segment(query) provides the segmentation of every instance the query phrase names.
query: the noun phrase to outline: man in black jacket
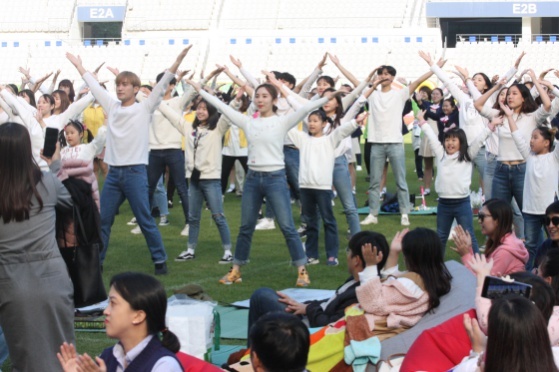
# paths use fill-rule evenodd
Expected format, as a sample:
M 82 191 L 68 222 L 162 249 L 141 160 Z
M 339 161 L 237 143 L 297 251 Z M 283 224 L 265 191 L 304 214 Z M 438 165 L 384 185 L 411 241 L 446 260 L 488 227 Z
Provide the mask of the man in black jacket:
M 353 236 L 346 249 L 348 269 L 351 275 L 344 284 L 339 287 L 333 297 L 327 300 L 300 303 L 280 292 L 275 291 L 269 288 L 261 288 L 255 291 L 250 299 L 249 318 L 249 329 L 262 315 L 276 311 L 289 312 L 303 317 L 309 327 L 320 327 L 343 318 L 346 307 L 358 302 L 355 291 L 360 282 L 361 278 L 379 275 L 388 257 L 389 247 L 387 240 L 382 234 L 370 231 L 361 231 Z M 379 254 L 382 253 L 382 260 L 376 267 L 379 272 L 367 273 L 366 266 L 362 253 L 362 246 L 369 243 L 378 249 Z

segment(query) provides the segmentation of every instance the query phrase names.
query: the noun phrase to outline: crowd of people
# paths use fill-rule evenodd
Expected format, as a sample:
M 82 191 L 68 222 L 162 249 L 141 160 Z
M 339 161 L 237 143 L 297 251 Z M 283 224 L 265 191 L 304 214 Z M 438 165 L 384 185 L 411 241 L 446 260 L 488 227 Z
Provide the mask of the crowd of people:
M 188 242 L 175 261 L 195 261 L 203 207 L 207 205 L 220 235 L 223 253 L 218 262 L 232 267 L 218 282 L 229 286 L 242 281 L 241 268 L 249 262 L 254 230 L 280 227 L 293 265 L 297 268 L 296 287 L 310 286 L 309 266 L 320 263 L 319 224 L 323 221 L 326 265 L 339 266 L 338 223 L 332 209 L 333 195 L 340 197 L 350 236 L 346 257 L 350 277 L 329 300 L 302 303 L 266 287 L 255 291 L 251 299 L 248 343 L 254 371 L 303 370 L 314 354 L 307 327 L 324 327 L 345 318 L 346 339 L 331 348 L 336 353 L 351 341 L 386 340 L 414 327 L 426 313 L 434 312 L 453 287 L 453 275 L 443 261 L 453 221 L 457 221 L 453 243 L 464 264 L 478 279 L 478 292 L 472 306 L 478 311 L 448 325 L 466 330 L 472 351 L 453 359 L 457 371 L 475 370 L 478 364 L 493 372 L 535 369 L 543 362 L 546 370 L 557 370 L 554 354 L 557 345 L 555 303 L 559 304 L 559 201 L 559 146 L 554 145 L 559 118 L 559 88 L 545 79 L 550 69 L 537 76 L 530 68 L 518 74 L 524 52 L 504 75 L 491 78 L 481 72 L 471 75 L 465 67 L 455 66 L 461 85 L 442 68 L 446 64 L 421 51 L 419 57 L 426 62 L 426 73 L 413 81 L 398 79 L 395 67 L 382 65 L 360 81 L 328 52 L 300 84 L 289 72 L 263 71 L 261 81 L 243 67 L 241 60 L 231 57 L 241 76 L 222 65 L 199 82 L 178 69 L 191 47 L 187 47 L 153 85 L 143 85 L 136 73 L 109 68 L 115 76 L 115 96 L 96 78 L 101 67 L 89 73 L 78 55 L 66 54 L 84 80 L 79 89 L 63 79 L 54 91 L 58 71 L 50 86 L 21 67 L 23 86 L 0 86 L 0 281 L 2 301 L 0 320 L 14 370 L 132 370 L 141 363 L 154 371 L 182 371 L 178 340 L 165 326 L 166 299 L 162 285 L 150 275 L 129 273 L 114 276 L 105 313 L 107 334 L 119 342 L 96 358 L 76 353 L 74 345 L 72 286 L 65 263 L 65 249 L 77 247 L 75 215 L 61 212 L 79 205 L 93 204 L 86 228 L 99 231 L 101 270 L 111 239 L 111 229 L 120 205 L 127 199 L 133 213 L 134 232 L 143 234 L 157 275 L 167 275 L 167 254 L 155 217 L 165 226 L 174 190 L 179 194 Z M 408 231 L 411 213 L 403 136 L 411 129 L 417 173 L 428 196 L 433 179 L 438 198 L 436 231 L 420 227 Z M 388 164 L 395 178 L 402 229 L 389 244 L 382 233 L 362 230 L 362 226 L 377 224 Z M 480 292 L 487 275 L 517 277 L 516 281 L 533 283 L 530 299 L 508 297 L 488 303 Z M 234 244 L 222 201 L 235 164 L 244 178 L 237 184 L 241 197 L 240 228 Z M 369 214 L 359 222 L 355 194 L 355 172 L 361 158 L 360 136 L 366 137 L 363 156 L 370 179 L 368 194 Z M 469 195 L 474 167 L 479 172 L 485 203 L 474 217 Z M 321 72 L 328 58 L 350 82 L 336 89 L 337 81 Z M 412 346 L 402 368 L 422 368 L 421 345 Z M 42 153 L 47 131 L 54 128 L 60 133 L 53 156 Z M 76 179 L 86 185 L 89 201 L 77 197 L 67 180 Z M 479 243 L 473 231 L 476 216 L 486 241 Z M 218 88 L 215 81 L 224 72 L 233 83 Z M 521 341 L 527 331 L 519 325 L 525 321 L 534 329 L 528 342 Z M 292 199 L 300 209 L 300 229 L 293 219 Z M 351 369 L 351 363 L 341 360 L 333 370 Z M 295 350 L 284 349 L 290 342 L 302 344 Z M 503 348 L 504 339 L 516 346 Z M 97 177 L 105 179 L 101 192 Z M 437 76 L 440 86 L 427 79 Z M 405 263 L 404 271 L 399 270 L 399 259 Z

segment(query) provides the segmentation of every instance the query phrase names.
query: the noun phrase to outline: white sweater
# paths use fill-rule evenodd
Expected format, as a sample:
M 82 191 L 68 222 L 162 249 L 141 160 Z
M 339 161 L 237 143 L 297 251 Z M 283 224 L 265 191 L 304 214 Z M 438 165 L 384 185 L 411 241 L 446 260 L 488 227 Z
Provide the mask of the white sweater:
M 43 171 L 50 171 L 48 165 L 40 156 L 40 152 L 44 145 L 44 132 L 41 126 L 35 118 L 33 112 L 23 105 L 21 101 L 7 90 L 5 89 L 1 91 L 1 98 L 2 105 L 10 118 L 10 121 L 24 125 L 27 129 L 29 133 L 31 142 L 33 158 L 41 169 Z M 3 105 L 9 105 L 6 107 Z
M 88 94 L 70 105 L 67 110 L 60 114 L 54 114 L 47 118 L 44 118 L 44 120 L 46 127 L 55 128 L 61 132 L 71 119 L 77 119 L 87 107 L 92 104 L 95 100 L 93 94 L 89 93 Z
M 149 140 L 150 150 L 178 149 L 182 149 L 182 140 L 181 136 L 177 135 L 177 130 L 173 125 L 161 112 L 161 110 L 156 110 L 153 115 L 152 124 L 149 128 Z M 193 87 L 189 86 L 182 96 L 172 98 L 169 100 L 163 100 L 158 107 L 167 106 L 181 114 L 190 101 L 194 98 L 196 92 Z
M 92 142 L 85 144 L 80 144 L 73 147 L 68 146 L 61 149 L 61 160 L 77 159 L 81 160 L 92 161 L 94 157 L 98 155 L 102 152 L 105 145 L 107 126 L 101 126 L 98 131 L 97 135 Z
M 200 179 L 220 179 L 221 175 L 222 159 L 221 155 L 223 139 L 224 135 L 229 128 L 229 121 L 224 117 L 220 118 L 214 130 L 208 130 L 207 127 L 199 127 L 194 131 L 191 122 L 185 120 L 183 116 L 167 105 L 161 105 L 159 109 L 166 118 L 185 138 L 186 177 L 190 178 L 195 167 L 200 173 Z
M 306 133 L 295 130 L 288 131 L 288 135 L 294 143 L 300 150 L 299 185 L 302 188 L 328 190 L 332 188 L 335 157 L 335 149 L 343 139 L 349 136 L 357 128 L 357 124 L 354 119 L 336 128 L 329 136 L 313 137 Z
M 92 93 L 107 113 L 107 133 L 105 162 L 111 166 L 124 166 L 144 164 L 148 165 L 149 137 L 149 128 L 153 113 L 160 104 L 167 86 L 175 74 L 167 71 L 146 100 L 140 103 L 136 102 L 130 106 L 123 107 L 120 100 L 115 99 L 103 88 L 99 84 L 90 72 L 84 73 L 83 78 L 90 88 Z
M 519 131 L 512 132 L 513 139 L 518 149 L 522 155 L 527 161 L 526 166 L 526 172 L 524 181 L 523 208 L 524 213 L 539 215 L 544 215 L 547 207 L 554 202 L 556 196 L 559 196 L 559 192 L 558 188 L 559 182 L 559 145 L 556 143 L 554 150 L 546 154 L 538 155 L 530 151 L 530 145 Z
M 520 161 L 525 158 L 519 151 L 512 137 L 511 131 L 507 120 L 505 117 L 503 124 L 497 128 L 499 139 L 499 149 L 497 159 L 499 161 Z M 531 113 L 514 114 L 513 117 L 516 122 L 519 134 L 527 141 L 529 141 L 533 131 L 537 126 L 545 123 L 549 113 L 544 110 L 543 106 L 540 106 L 537 110 Z M 500 111 L 495 109 L 487 108 L 485 105 L 481 112 L 483 116 L 490 120 L 499 115 Z
M 455 199 L 467 198 L 470 194 L 470 188 L 472 176 L 472 162 L 468 161 L 458 161 L 459 151 L 449 156 L 445 151 L 437 136 L 428 124 L 422 126 L 422 129 L 427 137 L 432 150 L 435 154 L 438 172 L 435 182 L 435 188 L 440 198 Z M 478 137 L 469 144 L 468 153 L 471 159 L 475 158 L 485 140 L 490 133 L 488 128 L 484 127 Z
M 248 116 L 240 113 L 207 92 L 201 90 L 200 93 L 203 98 L 219 110 L 223 114 L 228 117 L 231 123 L 239 127 L 245 132 L 248 143 L 248 167 L 252 170 L 262 172 L 272 172 L 281 170 L 285 168 L 283 149 L 283 144 L 284 138 L 289 130 L 305 117 L 307 113 L 321 106 L 327 102 L 327 98 L 323 98 L 319 100 L 310 102 L 306 104 L 298 110 L 290 114 L 283 116 L 274 115 L 266 118 Z
M 403 142 L 402 129 L 402 113 L 406 102 L 410 96 L 408 87 L 405 87 L 400 90 L 392 89 L 386 93 L 379 90 L 374 91 L 369 98 L 369 105 L 368 136 L 367 140 L 371 143 L 397 143 L 401 144 Z

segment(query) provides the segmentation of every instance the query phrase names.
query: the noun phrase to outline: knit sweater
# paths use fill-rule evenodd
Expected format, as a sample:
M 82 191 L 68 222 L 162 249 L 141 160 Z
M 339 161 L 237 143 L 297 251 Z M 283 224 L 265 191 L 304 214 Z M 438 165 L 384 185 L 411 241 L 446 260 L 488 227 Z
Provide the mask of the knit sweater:
M 417 323 L 428 310 L 429 306 L 429 295 L 416 283 L 421 280 L 417 274 L 416 277 L 403 277 L 396 279 L 391 277 L 382 283 L 378 276 L 360 285 L 356 290 L 358 300 L 360 305 L 367 314 L 367 319 L 371 330 L 374 330 L 374 323 L 386 319 L 387 326 L 391 328 L 411 327 Z
M 424 124 L 422 128 L 426 137 L 427 137 L 432 150 L 435 154 L 438 172 L 435 182 L 435 188 L 439 197 L 443 198 L 456 199 L 466 198 L 470 193 L 471 178 L 473 163 L 467 160 L 459 161 L 459 151 L 451 155 L 447 154 L 437 136 L 428 124 Z M 468 147 L 468 156 L 473 160 L 491 131 L 485 127 L 481 133 L 472 142 Z
M 293 142 L 300 150 L 299 184 L 300 188 L 327 190 L 332 188 L 335 157 L 335 149 L 343 139 L 349 136 L 357 127 L 357 123 L 353 120 L 337 128 L 328 136 L 313 137 L 306 133 L 298 131 L 294 129 L 288 132 L 288 135 Z
M 260 116 L 256 117 L 244 115 L 235 110 L 215 97 L 206 92 L 201 89 L 200 93 L 203 98 L 216 108 L 223 114 L 228 117 L 231 123 L 239 127 L 245 132 L 248 142 L 248 167 L 252 170 L 262 172 L 272 172 L 284 169 L 283 140 L 289 130 L 295 126 L 305 117 L 307 113 L 321 106 L 327 102 L 328 98 L 323 98 L 319 100 L 310 102 L 306 104 L 298 110 L 290 114 L 283 116 L 274 115 L 264 118 Z
M 404 106 L 410 95 L 407 86 L 400 90 L 395 89 L 385 92 L 378 90 L 373 92 L 369 98 L 369 111 L 370 109 L 368 124 L 368 142 L 382 144 L 397 143 L 401 144 L 403 142 L 402 129 L 402 114 Z
M 111 166 L 148 165 L 149 139 L 149 129 L 152 115 L 161 102 L 164 93 L 170 81 L 174 77 L 173 73 L 166 71 L 163 77 L 153 90 L 148 98 L 142 102 L 123 107 L 121 101 L 112 97 L 105 89 L 101 87 L 90 72 L 84 73 L 83 78 L 90 88 L 92 93 L 107 113 L 107 134 L 105 162 Z

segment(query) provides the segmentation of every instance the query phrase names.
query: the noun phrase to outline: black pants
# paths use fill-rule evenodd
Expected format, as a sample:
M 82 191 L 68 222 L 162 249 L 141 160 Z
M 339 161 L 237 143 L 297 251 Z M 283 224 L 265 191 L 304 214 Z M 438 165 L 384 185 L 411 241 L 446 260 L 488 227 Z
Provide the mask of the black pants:
M 227 189 L 229 175 L 234 166 L 235 161 L 238 160 L 241 164 L 246 174 L 248 171 L 247 161 L 248 163 L 248 157 L 234 157 L 230 156 L 222 155 L 222 167 L 221 180 L 222 194 L 224 194 Z

